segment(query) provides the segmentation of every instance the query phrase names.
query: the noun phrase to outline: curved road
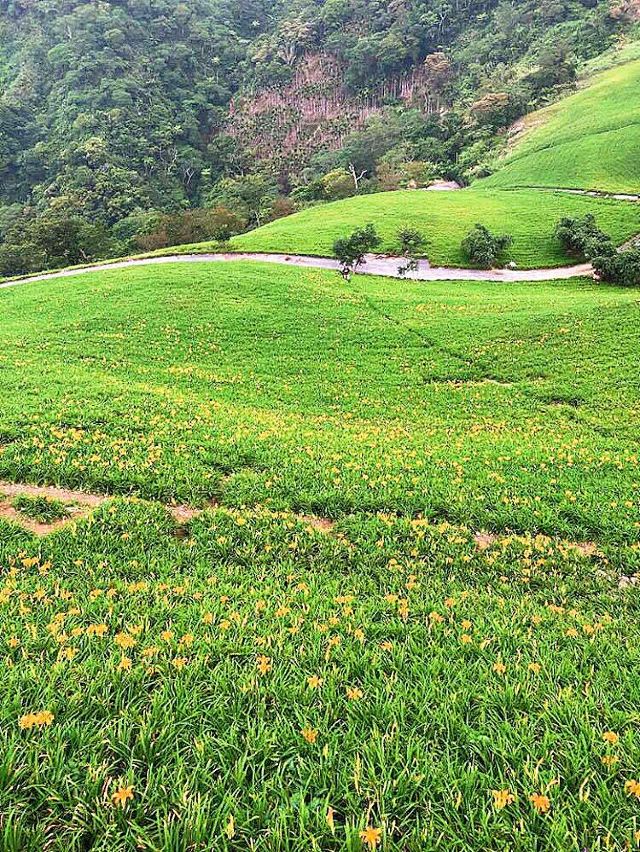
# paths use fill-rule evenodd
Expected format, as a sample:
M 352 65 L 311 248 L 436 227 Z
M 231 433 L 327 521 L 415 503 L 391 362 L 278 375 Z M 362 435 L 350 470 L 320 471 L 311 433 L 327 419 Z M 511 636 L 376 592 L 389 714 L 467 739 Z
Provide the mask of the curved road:
M 183 254 L 98 264 L 51 273 L 44 273 L 17 280 L 0 283 L 0 289 L 51 279 L 73 277 L 92 272 L 115 270 L 140 266 L 173 263 L 253 261 L 308 268 L 339 270 L 340 266 L 336 260 L 331 258 L 277 254 L 247 253 Z M 590 276 L 593 271 L 591 265 L 587 263 L 563 267 L 526 270 L 497 269 L 489 270 L 431 267 L 428 260 L 420 260 L 417 268 L 406 275 L 410 279 L 424 281 L 469 281 L 524 282 L 545 281 Z M 358 269 L 358 273 L 395 278 L 400 278 L 398 267 L 404 262 L 403 258 L 367 255 L 365 263 Z

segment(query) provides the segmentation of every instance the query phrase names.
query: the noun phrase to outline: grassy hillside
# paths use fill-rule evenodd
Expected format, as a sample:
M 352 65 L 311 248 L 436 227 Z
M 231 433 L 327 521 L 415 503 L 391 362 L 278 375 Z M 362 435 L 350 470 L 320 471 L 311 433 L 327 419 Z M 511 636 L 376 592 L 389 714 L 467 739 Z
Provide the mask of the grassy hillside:
M 397 253 L 399 249 L 396 236 L 399 229 L 406 226 L 417 228 L 426 236 L 425 254 L 434 265 L 467 266 L 468 262 L 460 250 L 461 239 L 476 222 L 481 222 L 498 231 L 506 231 L 514 236 L 514 244 L 507 254 L 523 268 L 548 267 L 571 262 L 552 233 L 560 216 L 594 213 L 600 225 L 619 243 L 640 231 L 640 206 L 606 199 L 593 199 L 559 193 L 526 190 L 509 192 L 473 188 L 469 190 L 444 192 L 403 191 L 356 197 L 309 209 L 233 239 L 232 244 L 235 249 L 245 251 L 323 255 L 332 255 L 333 241 L 372 221 L 383 239 L 382 252 Z M 215 244 L 204 243 L 173 248 L 160 253 L 204 251 L 216 248 Z
M 638 572 L 639 306 L 636 292 L 583 284 L 503 285 L 391 283 L 371 278 L 347 287 L 332 273 L 235 264 L 118 271 L 0 291 L 0 479 L 59 483 L 148 499 L 108 501 L 94 516 L 41 540 L 0 519 L 0 630 L 5 688 L 0 698 L 3 849 L 274 849 L 518 850 L 623 847 L 636 828 L 640 745 L 635 732 L 640 685 L 635 673 L 640 636 L 637 592 L 620 590 L 618 578 Z M 220 502 L 180 533 L 161 503 L 212 499 Z
M 481 183 L 486 186 L 503 187 L 546 186 L 591 189 L 613 192 L 640 192 L 640 64 L 640 59 L 610 69 L 594 77 L 582 91 L 526 118 L 523 123 L 524 131 L 510 154 L 491 178 Z

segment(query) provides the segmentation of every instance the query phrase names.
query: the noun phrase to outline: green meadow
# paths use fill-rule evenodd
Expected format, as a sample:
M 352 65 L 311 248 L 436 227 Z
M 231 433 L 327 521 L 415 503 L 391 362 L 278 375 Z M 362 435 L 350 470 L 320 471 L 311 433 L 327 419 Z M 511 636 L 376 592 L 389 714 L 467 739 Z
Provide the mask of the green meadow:
M 500 163 L 496 173 L 478 185 L 498 188 L 515 187 L 562 187 L 623 193 L 638 193 L 640 189 L 640 161 L 637 155 L 640 143 L 640 60 L 634 60 L 607 70 L 588 80 L 583 89 L 543 110 L 528 115 L 522 121 L 523 129 L 510 154 Z
M 535 850 L 634 849 L 640 838 L 639 598 L 634 575 L 640 571 L 638 293 L 581 281 L 518 285 L 397 282 L 361 277 L 348 286 L 336 274 L 247 263 L 208 266 L 204 263 L 112 271 L 0 290 L 0 480 L 81 488 L 110 498 L 92 514 L 42 538 L 0 518 L 0 657 L 4 687 L 0 696 L 0 847 L 4 850 L 392 850 Z M 60 507 L 22 500 L 22 512 L 59 519 Z M 177 522 L 169 511 L 179 503 L 204 512 Z
M 504 260 L 513 260 L 523 269 L 558 266 L 576 261 L 566 255 L 553 233 L 561 216 L 582 216 L 590 212 L 595 215 L 601 227 L 619 244 L 640 232 L 640 206 L 621 201 L 590 198 L 549 191 L 522 190 L 502 191 L 482 188 L 478 185 L 461 191 L 430 192 L 422 191 L 399 191 L 360 196 L 310 208 L 234 238 L 231 242 L 232 251 L 282 253 L 332 256 L 334 241 L 372 222 L 383 241 L 379 251 L 393 254 L 401 251 L 396 234 L 404 227 L 418 228 L 425 237 L 424 254 L 434 266 L 468 267 L 469 263 L 459 244 L 472 226 L 480 221 L 494 231 L 511 233 L 514 242 Z M 198 253 L 221 250 L 218 243 L 199 243 L 165 249 L 155 254 Z

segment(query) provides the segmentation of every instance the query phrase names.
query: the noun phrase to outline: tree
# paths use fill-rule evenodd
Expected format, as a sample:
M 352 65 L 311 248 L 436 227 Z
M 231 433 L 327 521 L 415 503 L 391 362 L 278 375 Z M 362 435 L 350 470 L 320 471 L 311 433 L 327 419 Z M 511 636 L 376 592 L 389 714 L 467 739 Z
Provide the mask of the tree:
M 49 215 L 45 217 L 25 219 L 16 224 L 7 234 L 4 242 L 0 248 L 0 275 L 18 275 L 36 271 L 76 265 L 108 257 L 115 249 L 113 238 L 104 225 L 89 223 L 77 217 Z
M 349 280 L 351 276 L 365 260 L 365 256 L 379 246 L 381 242 L 373 224 L 369 224 L 364 228 L 355 230 L 350 236 L 339 239 L 334 243 L 333 252 L 341 266 L 341 273 L 345 280 Z
M 355 190 L 352 178 L 347 170 L 340 168 L 332 171 L 325 175 L 321 180 L 323 187 L 323 195 L 326 200 L 334 200 L 343 199 L 353 195 Z
M 594 214 L 587 214 L 583 217 L 564 217 L 560 219 L 555 228 L 555 235 L 567 253 L 583 259 L 588 259 L 598 255 L 602 256 L 609 253 L 608 249 L 603 249 L 607 244 L 611 244 L 611 238 L 597 226 Z
M 495 235 L 485 226 L 477 223 L 468 233 L 462 241 L 461 246 L 463 253 L 474 266 L 487 269 L 495 267 L 503 254 L 513 241 L 511 235 Z
M 635 246 L 619 252 L 615 251 L 612 245 L 602 247 L 602 253 L 593 257 L 592 262 L 596 276 L 600 280 L 624 286 L 640 287 L 640 247 Z
M 260 174 L 249 174 L 241 177 L 223 179 L 217 186 L 214 192 L 215 200 L 242 216 L 249 222 L 258 227 L 268 218 L 273 203 L 279 194 L 275 182 Z
M 419 258 L 426 242 L 424 235 L 417 230 L 406 227 L 399 230 L 397 236 L 402 257 L 406 258 L 406 262 L 399 267 L 398 272 L 402 278 L 409 272 L 417 270 L 419 265 Z

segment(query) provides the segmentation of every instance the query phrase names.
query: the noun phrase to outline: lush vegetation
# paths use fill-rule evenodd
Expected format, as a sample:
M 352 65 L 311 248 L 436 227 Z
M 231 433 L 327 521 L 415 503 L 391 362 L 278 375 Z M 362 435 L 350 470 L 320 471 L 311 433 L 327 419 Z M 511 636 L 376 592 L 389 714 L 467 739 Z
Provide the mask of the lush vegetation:
M 0 477 L 75 486 L 142 498 L 110 500 L 89 518 L 41 540 L 0 519 L 0 631 L 5 689 L 0 700 L 2 847 L 7 850 L 148 848 L 361 849 L 576 849 L 633 845 L 639 804 L 640 751 L 637 738 L 638 596 L 631 577 L 638 569 L 638 300 L 632 291 L 582 283 L 533 285 L 424 284 L 366 279 L 347 285 L 330 273 L 236 264 L 118 271 L 0 291 Z M 159 501 L 203 504 L 214 497 L 221 503 L 190 523 L 186 539 Z
M 180 240 L 193 243 L 212 230 L 196 210 L 225 210 L 226 231 L 258 226 L 308 204 L 374 191 L 425 186 L 435 178 L 454 178 L 465 183 L 490 172 L 497 140 L 512 120 L 574 87 L 577 73 L 633 29 L 634 3 L 599 0 L 561 4 L 518 0 L 508 6 L 498 0 L 478 0 L 465 4 L 444 0 L 436 12 L 428 0 L 415 0 L 390 6 L 377 0 L 346 0 L 318 3 L 307 0 L 216 0 L 92 3 L 81 0 L 18 0 L 4 4 L 0 13 L 0 274 L 18 274 L 56 264 L 31 238 L 40 226 L 79 234 L 64 254 L 103 259 Z M 604 152 L 619 160 L 612 173 L 634 178 L 624 165 L 627 154 L 593 136 L 583 142 L 597 147 L 584 155 L 602 164 Z M 104 230 L 89 253 L 79 223 Z
M 637 154 L 640 144 L 640 101 L 637 96 L 640 86 L 640 61 L 633 61 L 606 71 L 591 81 L 584 90 L 524 119 L 524 129 L 513 150 L 487 183 L 494 187 L 541 186 L 593 189 L 605 191 L 638 193 L 640 189 L 640 164 Z
M 610 237 L 597 226 L 594 217 L 589 214 L 581 219 L 564 218 L 558 223 L 556 234 L 567 250 L 580 257 L 591 262 L 598 279 L 627 286 L 640 286 L 640 252 L 639 241 L 635 240 L 617 250 Z
M 467 266 L 469 261 L 461 246 L 461 241 L 478 221 L 495 232 L 509 232 L 514 240 L 504 255 L 505 261 L 514 260 L 522 269 L 559 265 L 571 259 L 554 233 L 558 219 L 563 216 L 580 216 L 594 212 L 599 225 L 619 243 L 640 232 L 640 206 L 625 202 L 587 198 L 560 193 L 526 190 L 508 192 L 476 188 L 470 190 L 446 192 L 423 192 L 409 191 L 361 196 L 310 209 L 272 223 L 234 239 L 231 244 L 240 250 L 326 255 L 331 255 L 334 241 L 348 234 L 354 228 L 373 223 L 383 240 L 381 250 L 393 253 L 401 252 L 398 230 L 408 226 L 419 230 L 426 238 L 421 251 L 434 265 Z M 204 246 L 183 246 L 185 252 L 208 248 Z
M 494 234 L 484 225 L 477 223 L 462 240 L 461 246 L 463 253 L 472 265 L 482 268 L 489 269 L 496 267 L 513 241 L 512 236 L 508 234 Z
M 69 517 L 69 512 L 65 506 L 61 501 L 46 497 L 38 497 L 22 495 L 15 498 L 12 503 L 14 509 L 26 517 L 45 524 L 54 522 Z

